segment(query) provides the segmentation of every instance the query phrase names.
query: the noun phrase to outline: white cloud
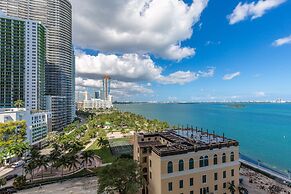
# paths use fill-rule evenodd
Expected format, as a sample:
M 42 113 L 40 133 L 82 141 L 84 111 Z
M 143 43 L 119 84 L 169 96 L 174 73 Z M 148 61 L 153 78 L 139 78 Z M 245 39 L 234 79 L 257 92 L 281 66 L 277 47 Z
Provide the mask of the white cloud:
M 201 31 L 203 24 L 201 21 L 198 26 L 199 27 L 199 31 L 200 29 Z
M 77 76 L 85 77 L 92 79 L 101 79 L 104 74 L 109 74 L 113 79 L 123 81 L 149 81 L 153 80 L 161 74 L 162 68 L 155 65 L 151 58 L 147 55 L 130 54 L 126 54 L 119 56 L 112 54 L 107 55 L 100 53 L 98 55 L 94 56 L 79 52 L 76 56 L 76 70 Z
M 97 56 L 88 55 L 78 50 L 76 57 L 76 71 L 77 77 L 81 77 L 86 80 L 96 80 L 101 79 L 104 74 L 110 75 L 113 80 L 117 80 L 125 82 L 140 82 L 145 81 L 149 82 L 154 81 L 158 82 L 162 84 L 183 84 L 188 83 L 197 79 L 200 77 L 212 77 L 215 72 L 215 68 L 210 67 L 205 71 L 192 72 L 190 71 L 180 71 L 174 72 L 169 75 L 162 75 L 163 69 L 155 64 L 151 58 L 147 55 L 130 54 L 126 54 L 118 56 L 113 54 L 107 55 L 99 53 Z M 76 85 L 78 85 L 78 81 L 76 81 Z
M 210 41 L 206 41 L 205 46 L 214 45 L 220 45 L 221 43 L 221 41 L 212 41 L 208 40 Z
M 266 96 L 265 92 L 261 91 L 257 91 L 259 92 L 255 92 L 255 96 L 258 97 L 265 97 Z
M 287 44 L 291 44 L 291 35 L 289 36 L 275 40 L 272 45 L 277 47 L 280 46 Z
M 193 31 L 192 27 L 199 21 L 201 14 L 207 5 L 208 0 L 193 0 L 192 4 L 188 5 L 184 1 L 176 0 L 116 0 L 104 1 L 88 0 L 84 1 L 76 0 L 71 0 L 73 7 L 73 18 L 74 44 L 82 48 L 96 49 L 102 52 L 108 52 L 120 54 L 125 53 L 151 54 L 168 59 L 177 60 L 194 55 L 196 49 L 181 46 L 181 42 L 191 38 Z
M 199 71 L 196 73 L 197 72 L 183 71 L 178 71 L 171 74 L 167 76 L 160 76 L 157 80 L 159 83 L 164 84 L 178 84 L 182 85 L 193 81 L 196 80 L 201 77 L 207 78 L 208 77 L 213 77 L 215 72 L 215 68 L 214 67 L 210 67 L 205 71 Z
M 215 67 L 207 67 L 209 68 L 205 71 L 198 71 L 198 76 L 201 77 L 213 77 L 215 73 Z
M 199 75 L 193 72 L 187 71 L 178 71 L 166 76 L 160 76 L 157 81 L 162 84 L 178 84 L 182 85 L 186 83 L 188 83 L 194 80 L 198 79 Z
M 223 80 L 231 80 L 236 77 L 240 75 L 240 72 L 234 72 L 236 73 L 227 74 L 223 76 Z
M 244 3 L 240 2 L 233 11 L 232 14 L 228 15 L 227 17 L 229 21 L 229 24 L 234 24 L 244 20 L 250 17 L 252 20 L 260 17 L 264 15 L 266 12 L 267 11 L 279 6 L 280 5 L 285 2 L 287 1 L 285 0 L 260 0 L 255 3 L 254 1 L 249 3 Z

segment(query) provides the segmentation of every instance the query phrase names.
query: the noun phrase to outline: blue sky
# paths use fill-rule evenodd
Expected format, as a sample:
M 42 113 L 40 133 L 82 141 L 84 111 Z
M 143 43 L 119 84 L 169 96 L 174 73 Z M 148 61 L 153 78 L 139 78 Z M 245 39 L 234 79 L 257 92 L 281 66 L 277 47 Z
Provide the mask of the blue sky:
M 144 48 L 129 43 L 124 45 L 124 50 L 115 43 L 110 46 L 111 42 L 108 43 L 108 47 L 101 44 L 95 47 L 82 42 L 82 38 L 74 39 L 77 56 L 79 52 L 84 55 L 95 56 L 99 54 L 110 55 L 119 57 L 129 53 L 135 53 L 139 56 L 147 56 L 157 68 L 163 69 L 157 76 L 165 76 L 161 78 L 153 78 L 141 73 L 141 77 L 123 77 L 113 73 L 112 77 L 117 79 L 114 98 L 120 100 L 153 101 L 165 101 L 169 100 L 180 101 L 216 101 L 231 100 L 235 101 L 246 100 L 272 100 L 278 98 L 291 100 L 291 37 L 291 1 L 269 0 L 270 4 L 265 6 L 265 10 L 257 10 L 256 5 L 263 2 L 257 1 L 229 1 L 222 3 L 218 1 L 210 0 L 201 13 L 199 18 L 191 28 L 192 32 L 189 38 L 181 38 L 175 41 L 182 48 L 195 48 L 195 54 L 175 59 L 160 49 L 158 43 L 154 44 L 155 48 L 151 48 L 145 44 Z M 77 58 L 77 76 L 82 80 L 79 88 L 87 88 L 91 91 L 99 89 L 98 83 L 90 85 L 88 79 L 95 77 L 93 72 L 78 71 L 78 67 L 84 67 L 84 60 Z M 243 19 L 234 20 L 235 24 L 230 24 L 229 16 L 240 3 L 248 7 L 247 16 Z M 173 81 L 171 75 L 178 71 L 182 72 L 180 76 L 184 77 L 189 76 L 185 81 Z M 110 73 L 111 66 L 95 71 L 97 80 L 104 73 Z M 201 72 L 205 72 L 213 68 L 213 74 L 205 76 Z M 99 68 L 100 57 L 91 68 Z M 283 42 L 276 46 L 273 42 L 283 38 Z M 131 92 L 125 91 L 132 86 L 137 88 Z M 192 1 L 186 0 L 187 5 L 191 7 Z M 80 30 L 74 30 L 74 37 L 76 33 L 80 34 Z M 228 81 L 222 78 L 228 74 Z M 120 86 L 119 81 L 123 82 L 124 88 Z M 150 9 L 153 5 L 148 1 Z M 81 25 L 77 21 L 74 26 Z M 252 18 L 256 13 L 259 17 Z M 97 31 L 93 38 L 98 37 Z M 120 74 L 127 75 L 126 71 Z M 84 14 L 80 11 L 77 15 Z M 230 76 L 236 73 L 237 76 Z

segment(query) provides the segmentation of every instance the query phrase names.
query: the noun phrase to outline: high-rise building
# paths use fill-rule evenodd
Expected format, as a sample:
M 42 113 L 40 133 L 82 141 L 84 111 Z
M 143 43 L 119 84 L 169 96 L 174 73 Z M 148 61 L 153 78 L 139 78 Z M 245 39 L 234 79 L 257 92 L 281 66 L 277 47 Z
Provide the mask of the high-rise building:
M 103 100 L 108 100 L 108 96 L 110 95 L 110 78 L 111 80 L 110 76 L 106 75 L 105 75 L 103 79 L 103 88 L 102 92 L 103 96 Z
M 21 99 L 25 104 L 25 108 L 32 110 L 39 110 L 45 108 L 45 63 L 46 49 L 45 45 L 46 29 L 40 22 L 29 20 L 27 20 L 1 15 L 0 20 L 1 25 L 0 32 L 1 45 L 0 62 L 0 107 L 3 108 L 9 108 L 14 107 L 14 102 Z
M 237 188 L 239 184 L 239 170 L 240 166 L 239 157 L 239 144 L 237 141 L 193 129 L 180 130 L 179 134 L 175 130 L 153 133 L 136 133 L 134 136 L 134 159 L 140 164 L 146 183 L 143 189 L 142 193 L 166 194 L 175 193 L 198 193 L 202 194 L 215 193 L 230 193 L 228 188 L 231 183 Z M 235 194 L 240 192 L 234 191 Z
M 25 19 L 30 19 L 42 22 L 47 30 L 47 58 L 45 82 L 45 95 L 52 96 L 51 100 L 56 102 L 50 103 L 52 106 L 65 105 L 64 119 L 62 126 L 53 126 L 53 130 L 58 130 L 62 128 L 67 124 L 73 121 L 74 117 L 74 77 L 72 37 L 72 8 L 71 3 L 67 0 L 0 0 L 0 10 L 1 10 L 9 15 Z M 60 111 L 64 107 L 48 107 L 48 109 Z M 58 117 L 53 117 L 53 119 L 58 119 Z M 61 122 L 52 122 L 56 124 Z M 52 112 L 52 116 L 56 113 Z M 65 101 L 61 103 L 60 101 Z

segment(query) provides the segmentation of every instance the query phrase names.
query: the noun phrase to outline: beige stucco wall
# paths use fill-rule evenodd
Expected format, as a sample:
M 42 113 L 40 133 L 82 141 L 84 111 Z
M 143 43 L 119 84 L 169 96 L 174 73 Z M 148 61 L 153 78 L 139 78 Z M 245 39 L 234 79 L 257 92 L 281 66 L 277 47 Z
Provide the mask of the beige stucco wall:
M 134 159 L 139 161 L 142 167 L 143 168 L 147 168 L 148 184 L 148 188 L 149 194 L 189 194 L 191 190 L 196 194 L 200 194 L 200 188 L 209 188 L 209 193 L 219 194 L 230 193 L 228 189 L 230 181 L 233 181 L 237 189 L 239 182 L 239 146 L 224 147 L 220 149 L 208 150 L 201 151 L 169 156 L 160 157 L 156 153 L 147 151 L 147 153 L 142 153 L 142 148 L 139 149 L 138 141 L 141 141 L 140 137 L 135 136 L 134 147 Z M 205 167 L 199 167 L 199 162 L 200 156 L 207 156 L 209 157 L 209 166 Z M 173 161 L 173 173 L 168 174 L 167 169 L 167 165 L 169 161 Z M 178 171 L 178 164 L 180 159 L 184 160 L 184 171 Z M 194 169 L 189 170 L 189 159 L 194 158 Z M 218 157 L 218 165 L 213 165 L 213 157 L 215 153 Z M 168 183 L 172 181 L 173 189 L 170 193 L 168 190 Z M 234 161 L 230 162 L 230 153 L 234 151 Z M 226 153 L 226 163 L 222 163 L 222 154 Z M 207 179 L 207 183 L 202 183 L 202 175 L 206 175 Z M 179 180 L 183 180 L 184 185 L 183 188 L 179 188 Z M 194 185 L 190 187 L 190 178 L 194 178 Z M 218 173 L 218 180 L 214 180 L 214 173 Z M 143 157 L 147 157 L 147 162 L 143 163 Z M 223 171 L 226 171 L 226 178 L 223 178 Z M 218 185 L 218 190 L 214 190 L 214 185 Z M 234 169 L 234 176 L 231 176 L 231 170 Z M 226 183 L 226 188 L 223 188 L 223 183 Z M 143 142 L 149 141 L 144 137 Z M 240 193 L 236 191 L 236 194 Z

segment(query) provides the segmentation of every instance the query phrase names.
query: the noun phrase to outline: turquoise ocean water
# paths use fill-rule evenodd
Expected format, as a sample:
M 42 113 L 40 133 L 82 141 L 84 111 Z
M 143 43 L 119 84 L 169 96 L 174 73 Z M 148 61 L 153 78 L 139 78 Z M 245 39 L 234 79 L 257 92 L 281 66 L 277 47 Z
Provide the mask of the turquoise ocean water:
M 235 107 L 228 104 L 127 104 L 123 105 L 114 105 L 122 111 L 127 111 L 137 113 L 149 118 L 156 118 L 160 120 L 166 121 L 173 125 L 191 125 L 201 127 L 212 132 L 214 129 L 217 134 L 225 133 L 226 137 L 234 138 L 240 142 L 240 152 L 256 160 L 260 160 L 270 166 L 283 170 L 291 169 L 291 104 L 246 104 L 242 107 Z

